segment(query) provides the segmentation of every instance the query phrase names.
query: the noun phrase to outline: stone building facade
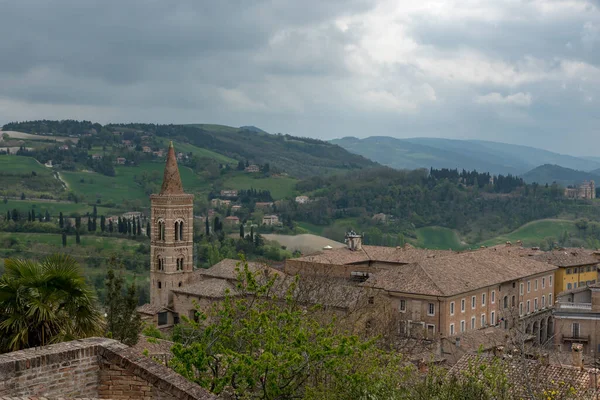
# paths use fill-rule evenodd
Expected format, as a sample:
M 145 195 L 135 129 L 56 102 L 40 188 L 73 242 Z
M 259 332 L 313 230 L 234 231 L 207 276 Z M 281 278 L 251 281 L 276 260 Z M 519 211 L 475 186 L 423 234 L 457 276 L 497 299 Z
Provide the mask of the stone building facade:
M 569 198 L 588 199 L 596 199 L 596 192 L 595 183 L 592 179 L 591 181 L 585 181 L 579 185 L 565 188 L 565 192 L 564 193 L 565 197 Z

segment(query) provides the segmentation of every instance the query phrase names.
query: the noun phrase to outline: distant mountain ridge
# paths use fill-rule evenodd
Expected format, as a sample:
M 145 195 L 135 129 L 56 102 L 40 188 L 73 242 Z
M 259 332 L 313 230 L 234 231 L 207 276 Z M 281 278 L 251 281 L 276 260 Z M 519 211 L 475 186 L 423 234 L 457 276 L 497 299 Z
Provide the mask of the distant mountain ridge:
M 393 168 L 404 169 L 427 168 L 455 168 L 469 170 L 485 171 L 495 174 L 508 174 L 521 175 L 541 165 L 549 164 L 558 165 L 576 170 L 589 171 L 600 169 L 600 159 L 577 157 L 526 146 L 478 140 L 466 140 L 431 138 L 419 138 L 401 139 L 384 136 L 374 136 L 363 139 L 352 137 L 346 137 L 329 141 L 354 153 L 359 154 L 379 163 Z

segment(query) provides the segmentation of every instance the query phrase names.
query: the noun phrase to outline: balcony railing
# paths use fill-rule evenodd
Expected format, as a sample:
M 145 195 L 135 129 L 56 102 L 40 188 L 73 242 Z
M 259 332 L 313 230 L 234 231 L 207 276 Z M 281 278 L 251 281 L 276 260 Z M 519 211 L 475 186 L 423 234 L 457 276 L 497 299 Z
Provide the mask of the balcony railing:
M 555 308 L 561 310 L 591 310 L 592 308 L 592 304 L 590 303 L 582 303 L 564 302 L 560 302 L 555 304 Z
M 588 343 L 590 339 L 590 337 L 589 335 L 585 336 L 583 335 L 580 335 L 576 336 L 563 336 L 562 338 L 563 342 L 567 342 L 584 343 Z

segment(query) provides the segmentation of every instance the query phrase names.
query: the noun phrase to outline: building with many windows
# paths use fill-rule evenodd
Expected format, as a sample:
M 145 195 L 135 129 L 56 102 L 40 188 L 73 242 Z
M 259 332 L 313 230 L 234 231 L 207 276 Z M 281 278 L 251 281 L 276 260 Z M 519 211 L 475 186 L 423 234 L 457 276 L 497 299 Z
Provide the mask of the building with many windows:
M 595 352 L 596 354 L 600 352 L 600 284 L 596 283 L 588 286 L 583 286 L 577 289 L 568 290 L 559 294 L 554 309 L 555 328 L 556 334 L 553 340 L 557 346 L 567 349 L 574 343 L 583 344 L 583 351 L 588 354 Z
M 548 263 L 557 266 L 555 277 L 556 283 L 555 282 L 554 293 L 555 297 L 561 292 L 595 284 L 598 279 L 598 271 L 597 273 L 598 260 L 594 257 L 586 252 L 582 249 L 560 249 L 543 253 L 533 256 L 535 260 Z

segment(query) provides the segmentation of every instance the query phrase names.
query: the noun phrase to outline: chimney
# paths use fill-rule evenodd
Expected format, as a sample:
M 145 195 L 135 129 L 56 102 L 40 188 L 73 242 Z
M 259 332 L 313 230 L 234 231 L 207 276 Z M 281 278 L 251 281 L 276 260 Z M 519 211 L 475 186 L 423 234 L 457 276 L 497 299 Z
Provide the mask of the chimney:
M 583 369 L 583 345 L 578 343 L 573 343 L 572 346 L 572 360 L 573 366 L 579 368 Z
M 346 233 L 346 243 L 349 250 L 354 251 L 358 251 L 362 249 L 362 236 L 353 231 L 349 231 L 351 232 Z
M 598 386 L 599 373 L 600 375 L 600 370 L 595 368 L 591 368 L 593 369 L 588 370 L 589 382 L 589 388 L 592 389 L 598 389 L 599 385 Z

